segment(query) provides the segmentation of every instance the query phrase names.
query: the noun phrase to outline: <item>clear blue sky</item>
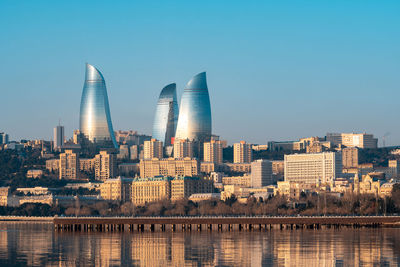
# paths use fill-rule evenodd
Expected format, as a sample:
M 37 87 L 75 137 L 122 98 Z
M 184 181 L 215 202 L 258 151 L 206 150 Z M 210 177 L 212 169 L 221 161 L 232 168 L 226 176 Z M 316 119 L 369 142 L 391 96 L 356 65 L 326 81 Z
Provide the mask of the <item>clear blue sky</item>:
M 0 0 L 0 131 L 7 131 L 13 140 L 24 138 L 41 138 L 52 139 L 52 130 L 60 118 L 69 138 L 79 126 L 79 108 L 86 62 L 95 65 L 103 74 L 106 80 L 114 129 L 132 129 L 150 135 L 157 98 L 162 87 L 172 82 L 177 82 L 179 97 L 186 83 L 197 73 L 207 71 L 213 118 L 213 132 L 232 142 L 243 139 L 256 143 L 264 143 L 270 140 L 287 140 L 316 135 L 323 136 L 327 132 L 370 132 L 380 138 L 387 132 L 391 133 L 386 144 L 400 145 L 399 101 L 400 92 L 400 1 L 350 1 L 164 1 L 15 1 Z

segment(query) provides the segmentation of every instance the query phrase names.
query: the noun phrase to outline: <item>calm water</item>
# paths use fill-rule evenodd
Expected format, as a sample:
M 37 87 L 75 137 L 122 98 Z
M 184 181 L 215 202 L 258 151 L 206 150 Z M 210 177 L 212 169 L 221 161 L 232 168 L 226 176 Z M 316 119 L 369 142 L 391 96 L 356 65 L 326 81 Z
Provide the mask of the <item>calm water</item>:
M 166 232 L 162 233 L 61 233 L 53 231 L 53 224 L 43 223 L 8 223 L 0 222 L 0 266 L 26 265 L 33 266 L 188 266 L 324 266 L 400 266 L 400 229 L 367 229 L 355 230 L 351 229 L 333 230 L 274 230 L 266 232 L 251 232 L 209 233 L 205 232 L 177 233 Z

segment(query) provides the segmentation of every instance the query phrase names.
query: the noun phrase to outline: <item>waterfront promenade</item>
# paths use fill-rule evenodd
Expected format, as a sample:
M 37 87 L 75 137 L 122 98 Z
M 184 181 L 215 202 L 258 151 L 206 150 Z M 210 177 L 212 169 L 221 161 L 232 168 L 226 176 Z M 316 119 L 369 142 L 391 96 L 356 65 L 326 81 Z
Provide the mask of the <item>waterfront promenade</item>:
M 244 231 L 248 231 L 274 229 L 311 229 L 330 228 L 351 227 L 355 228 L 364 227 L 400 227 L 400 216 L 314 216 L 308 217 L 304 216 L 292 217 L 287 216 L 279 217 L 266 216 L 258 217 L 187 217 L 183 216 L 181 217 L 54 217 L 53 222 L 56 230 L 61 231 L 96 231 L 100 232 L 107 231 Z

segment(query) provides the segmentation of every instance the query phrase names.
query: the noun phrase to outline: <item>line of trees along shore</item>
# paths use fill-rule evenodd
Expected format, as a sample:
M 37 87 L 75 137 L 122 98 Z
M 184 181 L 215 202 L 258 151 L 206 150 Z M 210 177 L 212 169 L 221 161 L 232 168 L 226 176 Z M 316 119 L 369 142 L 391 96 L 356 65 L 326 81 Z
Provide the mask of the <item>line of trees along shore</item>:
M 323 194 L 317 195 L 301 195 L 299 200 L 295 202 L 289 200 L 283 196 L 277 196 L 262 200 L 257 200 L 251 197 L 248 199 L 247 203 L 241 203 L 233 196 L 225 201 L 217 200 L 208 200 L 196 203 L 188 200 L 182 200 L 173 202 L 166 200 L 146 204 L 142 206 L 136 206 L 129 202 L 125 203 L 109 202 L 100 202 L 88 205 L 80 203 L 77 200 L 74 205 L 66 206 L 51 206 L 43 204 L 25 204 L 15 208 L 9 207 L 0 207 L 0 215 L 41 216 L 52 216 L 56 215 L 75 216 L 201 216 L 210 215 L 214 216 L 225 215 L 245 216 L 268 215 L 305 215 L 309 216 L 326 215 L 387 215 L 400 213 L 400 185 L 396 185 L 393 190 L 392 197 L 382 198 L 377 198 L 373 195 L 361 195 L 349 194 L 339 198 L 328 196 Z

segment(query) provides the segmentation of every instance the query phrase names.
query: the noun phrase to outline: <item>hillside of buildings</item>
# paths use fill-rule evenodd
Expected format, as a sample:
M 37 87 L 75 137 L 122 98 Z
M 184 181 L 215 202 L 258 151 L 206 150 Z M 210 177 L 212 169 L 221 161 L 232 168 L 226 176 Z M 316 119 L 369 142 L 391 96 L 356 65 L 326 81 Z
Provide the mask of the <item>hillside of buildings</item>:
M 400 150 L 396 147 L 377 148 L 377 139 L 368 134 L 328 134 L 324 138 L 317 137 L 303 138 L 298 141 L 270 142 L 266 145 L 253 145 L 244 141 L 228 146 L 227 142 L 213 135 L 213 140 L 201 144 L 187 140 L 175 140 L 167 147 L 159 140 L 130 131 L 116 131 L 119 149 L 100 149 L 93 145 L 86 147 L 79 132 L 73 139 L 55 149 L 51 141 L 38 140 L 8 143 L 0 146 L 0 215 L 73 216 L 106 216 L 125 215 L 130 216 L 223 215 L 378 215 L 400 213 Z M 358 140 L 356 145 L 347 140 Z

